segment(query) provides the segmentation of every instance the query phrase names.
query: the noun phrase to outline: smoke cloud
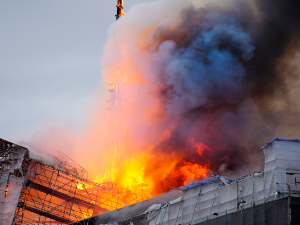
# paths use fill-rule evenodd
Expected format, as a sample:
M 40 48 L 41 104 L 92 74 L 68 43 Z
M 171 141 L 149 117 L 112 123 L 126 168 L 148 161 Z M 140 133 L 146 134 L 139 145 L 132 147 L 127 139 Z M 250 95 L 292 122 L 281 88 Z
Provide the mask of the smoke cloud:
M 177 187 L 212 174 L 236 176 L 262 168 L 263 154 L 259 151 L 260 147 L 275 136 L 291 138 L 299 138 L 298 122 L 300 118 L 299 91 L 299 52 L 300 2 L 295 0 L 212 1 L 208 3 L 201 1 L 183 0 L 179 1 L 161 0 L 156 2 L 134 6 L 129 12 L 110 28 L 102 62 L 102 74 L 106 81 L 119 85 L 123 104 L 114 111 L 107 111 L 105 102 L 110 99 L 109 93 L 99 102 L 100 107 L 90 118 L 91 123 L 84 132 L 74 138 L 73 157 L 95 177 L 107 174 L 107 162 L 114 163 L 112 179 L 120 183 L 129 181 L 133 184 L 146 183 L 153 189 L 153 195 L 169 190 L 169 186 Z

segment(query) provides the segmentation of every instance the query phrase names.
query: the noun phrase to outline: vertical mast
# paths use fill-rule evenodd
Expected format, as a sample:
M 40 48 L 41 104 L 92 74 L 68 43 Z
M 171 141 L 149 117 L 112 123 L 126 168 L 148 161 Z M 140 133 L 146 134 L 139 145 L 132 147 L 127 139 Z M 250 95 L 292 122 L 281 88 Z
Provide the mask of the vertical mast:
M 116 20 L 118 20 L 118 18 L 124 15 L 123 12 L 123 0 L 117 0 L 117 6 L 116 4 L 117 9 Z
M 115 164 L 118 154 L 118 152 L 120 148 L 122 131 L 121 122 L 122 101 L 121 84 L 121 80 L 120 74 L 116 74 L 114 78 L 110 84 L 109 82 L 109 91 L 111 95 L 110 100 L 106 102 L 111 104 L 108 110 L 111 111 L 110 116 L 111 138 L 111 143 L 110 147 L 111 147 L 110 151 L 113 150 L 112 154 L 112 160 L 108 162 L 108 165 L 105 170 L 105 178 L 109 181 L 114 181 L 114 175 L 116 168 L 115 169 Z M 117 0 L 117 6 L 116 4 L 117 9 L 116 20 L 118 20 L 121 16 L 125 15 L 123 13 L 123 0 Z

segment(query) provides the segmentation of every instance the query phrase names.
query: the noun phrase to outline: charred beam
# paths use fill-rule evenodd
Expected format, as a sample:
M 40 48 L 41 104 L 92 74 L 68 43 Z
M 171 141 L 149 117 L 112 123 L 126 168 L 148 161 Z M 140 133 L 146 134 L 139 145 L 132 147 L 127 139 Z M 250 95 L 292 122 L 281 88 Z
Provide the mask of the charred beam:
M 26 185 L 31 185 L 31 188 L 42 192 L 46 194 L 49 194 L 53 196 L 69 202 L 71 202 L 84 207 L 102 212 L 106 212 L 110 210 L 108 210 L 99 206 L 85 201 L 77 198 L 68 196 L 68 195 L 57 191 L 39 184 L 35 183 L 31 181 L 28 181 Z
M 55 215 L 47 212 L 43 211 L 40 210 L 29 206 L 24 204 L 24 203 L 19 202 L 18 205 L 19 208 L 23 208 L 23 209 L 34 213 L 40 215 L 54 220 L 62 223 L 69 224 L 74 222 L 76 221 L 72 221 Z

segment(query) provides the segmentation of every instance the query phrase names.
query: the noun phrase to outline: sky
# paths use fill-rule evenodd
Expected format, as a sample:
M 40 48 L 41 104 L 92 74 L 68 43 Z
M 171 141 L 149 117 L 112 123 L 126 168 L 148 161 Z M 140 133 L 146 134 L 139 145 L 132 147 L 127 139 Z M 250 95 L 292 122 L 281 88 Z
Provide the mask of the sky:
M 110 25 L 115 22 L 116 6 L 117 0 L 113 1 L 94 0 L 84 1 L 74 0 L 50 1 L 25 0 L 27 1 L 0 1 L 0 8 L 0 128 L 0 138 L 16 142 L 29 140 L 45 124 L 55 122 L 66 124 L 70 127 L 77 128 L 84 125 L 83 112 L 93 105 L 94 98 L 108 91 L 103 87 L 99 89 L 99 84 L 101 80 L 100 63 L 107 37 L 107 32 Z M 124 0 L 124 11 L 128 12 L 133 5 L 154 0 Z

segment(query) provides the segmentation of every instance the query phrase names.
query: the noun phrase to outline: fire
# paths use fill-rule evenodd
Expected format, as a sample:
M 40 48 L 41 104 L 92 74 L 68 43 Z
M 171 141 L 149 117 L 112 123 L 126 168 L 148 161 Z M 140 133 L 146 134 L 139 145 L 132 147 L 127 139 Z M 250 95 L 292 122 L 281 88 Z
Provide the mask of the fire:
M 87 190 L 89 188 L 93 187 L 93 185 L 88 184 L 84 182 L 82 183 L 78 183 L 76 187 L 78 190 Z
M 121 169 L 119 176 L 116 181 L 121 184 L 126 188 L 134 192 L 138 185 L 145 184 L 146 182 L 148 187 L 153 187 L 152 181 L 150 180 L 146 180 L 144 177 L 145 167 L 148 160 L 147 156 L 143 155 L 137 155 L 136 157 L 134 156 L 130 159 L 125 160 L 123 166 L 124 167 L 119 169 Z
M 260 23 L 260 18 L 253 18 L 248 21 L 246 15 L 260 15 L 259 10 L 244 14 L 233 8 L 209 6 L 204 7 L 202 3 L 185 0 L 180 1 L 164 0 L 133 7 L 129 14 L 111 26 L 108 32 L 108 40 L 105 46 L 101 66 L 101 90 L 109 84 L 109 92 L 96 97 L 98 101 L 93 113 L 88 115 L 89 122 L 85 130 L 71 138 L 52 132 L 56 136 L 51 142 L 49 137 L 45 138 L 49 143 L 49 148 L 53 146 L 63 148 L 67 146 L 66 140 L 72 139 L 72 158 L 89 171 L 89 178 L 97 182 L 113 182 L 115 194 L 123 201 L 117 201 L 110 207 L 114 209 L 143 200 L 170 190 L 170 186 L 179 187 L 206 177 L 212 172 L 231 172 L 243 167 L 245 162 L 252 157 L 247 156 L 246 145 L 257 139 L 257 128 L 263 128 L 261 133 L 270 134 L 263 120 L 268 115 L 264 101 L 260 102 L 259 96 L 267 100 L 270 92 L 261 91 L 264 83 L 267 87 L 276 86 L 269 82 L 273 76 L 263 78 L 269 72 L 277 76 L 271 65 L 277 65 L 276 56 L 261 62 L 262 53 L 277 46 L 277 41 L 269 45 L 263 44 L 270 39 L 265 30 L 260 34 L 252 27 L 257 22 L 260 28 L 270 23 Z M 117 9 L 117 19 L 123 15 L 123 0 L 118 0 Z M 111 198 L 107 193 L 101 193 L 102 197 Z M 279 35 L 279 39 L 290 40 Z M 78 185 L 80 191 L 86 187 Z M 285 34 L 278 29 L 278 34 Z M 276 53 L 284 52 L 283 48 Z
M 81 183 L 77 185 L 77 189 L 82 190 L 84 190 L 83 185 L 82 183 Z
M 184 155 L 172 155 L 164 154 L 156 155 L 154 149 L 148 150 L 148 152 L 135 153 L 122 161 L 117 162 L 115 170 L 114 168 L 113 180 L 114 184 L 126 192 L 122 199 L 125 206 L 130 202 L 132 203 L 150 198 L 165 191 L 170 190 L 169 186 L 182 186 L 204 178 L 208 175 L 209 169 L 209 165 L 201 165 L 183 160 Z M 105 181 L 104 174 L 102 177 L 98 175 L 94 181 L 97 182 L 101 181 L 101 182 Z M 198 148 L 194 150 L 198 153 L 200 144 L 199 143 Z
M 98 110 L 91 115 L 90 124 L 85 131 L 74 138 L 76 145 L 73 156 L 75 160 L 89 171 L 89 178 L 98 183 L 113 182 L 117 194 L 121 200 L 113 207 L 117 208 L 143 200 L 170 190 L 170 186 L 179 187 L 206 177 L 211 169 L 209 162 L 206 162 L 206 153 L 211 151 L 202 140 L 204 139 L 193 125 L 184 121 L 180 107 L 173 103 L 167 104 L 167 98 L 172 92 L 172 87 L 168 90 L 162 91 L 163 82 L 169 83 L 168 79 L 164 77 L 160 81 L 155 78 L 163 75 L 161 71 L 157 70 L 157 65 L 164 67 L 168 65 L 159 65 L 169 53 L 168 47 L 174 44 L 170 42 L 157 48 L 159 43 L 164 41 L 164 37 L 160 35 L 152 35 L 158 30 L 160 21 L 155 19 L 138 28 L 122 26 L 125 20 L 119 20 L 110 31 L 108 41 L 104 49 L 105 53 L 102 62 L 102 70 L 103 82 L 109 85 L 109 90 L 100 101 Z M 180 13 L 168 14 L 168 21 L 174 21 L 172 28 L 176 29 L 176 21 L 180 21 Z M 118 15 L 123 15 L 122 0 L 118 0 Z M 179 99 L 183 93 L 178 93 Z M 161 16 L 165 18 L 165 12 Z M 180 131 L 179 127 L 183 127 Z
M 184 162 L 184 166 L 179 169 L 178 173 L 184 177 L 184 181 L 183 184 L 186 185 L 193 182 L 197 180 L 200 180 L 206 177 L 208 172 L 209 171 L 207 167 L 196 164 L 192 164 L 191 162 Z

